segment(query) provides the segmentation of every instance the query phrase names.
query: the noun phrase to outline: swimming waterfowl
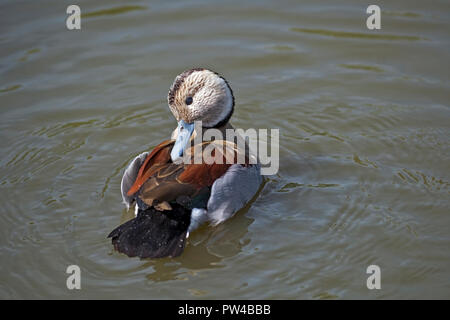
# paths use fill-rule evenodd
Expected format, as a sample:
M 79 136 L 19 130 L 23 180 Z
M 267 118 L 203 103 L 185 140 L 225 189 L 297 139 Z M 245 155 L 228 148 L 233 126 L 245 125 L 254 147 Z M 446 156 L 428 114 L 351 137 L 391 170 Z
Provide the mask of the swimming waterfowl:
M 168 105 L 178 123 L 169 140 L 164 141 L 155 147 L 150 153 L 144 152 L 131 161 L 124 173 L 121 183 L 122 200 L 128 208 L 134 205 L 136 217 L 113 230 L 109 235 L 116 250 L 131 257 L 149 258 L 176 257 L 183 252 L 189 234 L 202 224 L 208 222 L 212 225 L 216 225 L 230 218 L 250 200 L 255 196 L 262 182 L 261 168 L 254 156 L 238 147 L 235 137 L 221 140 L 204 138 L 200 131 L 213 128 L 223 132 L 227 129 L 233 129 L 229 121 L 234 111 L 235 103 L 232 90 L 227 81 L 220 75 L 208 69 L 197 68 L 185 71 L 176 77 L 168 93 Z M 223 148 L 215 149 L 211 154 L 222 161 L 196 163 L 194 157 L 212 145 L 219 145 Z M 195 127 L 195 121 L 201 121 L 202 127 Z M 244 162 L 235 161 L 241 155 Z M 232 161 L 228 161 L 231 154 Z

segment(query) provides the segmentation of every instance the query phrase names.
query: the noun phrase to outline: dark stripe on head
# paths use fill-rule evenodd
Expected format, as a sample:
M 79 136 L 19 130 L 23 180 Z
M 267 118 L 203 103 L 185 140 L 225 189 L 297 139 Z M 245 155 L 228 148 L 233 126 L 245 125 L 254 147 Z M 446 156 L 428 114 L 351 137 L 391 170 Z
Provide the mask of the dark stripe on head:
M 224 119 L 220 121 L 215 125 L 214 124 L 213 128 L 219 128 L 227 124 L 234 112 L 235 103 L 235 99 L 233 91 L 231 88 L 231 87 L 226 79 L 216 72 L 212 71 L 214 73 L 220 77 L 225 83 L 230 91 L 232 99 L 232 104 L 230 112 L 227 115 Z
M 177 76 L 174 82 L 170 88 L 169 91 L 168 95 L 168 99 L 169 105 L 173 105 L 175 101 L 175 96 L 178 90 L 179 90 L 186 78 L 194 72 L 198 71 L 202 71 L 206 69 L 203 68 L 192 68 L 194 69 L 187 70 Z

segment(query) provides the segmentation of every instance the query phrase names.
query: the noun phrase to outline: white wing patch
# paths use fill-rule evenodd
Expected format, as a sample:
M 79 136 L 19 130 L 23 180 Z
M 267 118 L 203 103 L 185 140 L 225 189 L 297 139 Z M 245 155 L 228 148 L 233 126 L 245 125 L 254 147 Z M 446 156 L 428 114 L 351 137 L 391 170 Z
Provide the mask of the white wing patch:
M 191 219 L 190 224 L 188 230 L 187 237 L 188 237 L 190 232 L 196 229 L 202 224 L 208 220 L 207 212 L 205 209 L 197 208 L 193 208 L 191 214 Z

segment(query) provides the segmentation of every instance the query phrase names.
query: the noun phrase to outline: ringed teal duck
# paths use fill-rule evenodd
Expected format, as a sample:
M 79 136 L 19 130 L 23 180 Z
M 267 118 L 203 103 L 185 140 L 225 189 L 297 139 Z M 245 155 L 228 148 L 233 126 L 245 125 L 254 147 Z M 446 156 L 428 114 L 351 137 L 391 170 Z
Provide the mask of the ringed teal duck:
M 234 110 L 234 96 L 231 88 L 224 78 L 211 70 L 196 68 L 184 72 L 176 77 L 168 93 L 168 105 L 178 123 L 170 139 L 159 144 L 150 153 L 144 152 L 131 161 L 124 173 L 121 183 L 121 191 L 124 204 L 129 208 L 134 205 L 136 217 L 113 230 L 109 235 L 116 250 L 131 257 L 149 258 L 176 257 L 183 252 L 189 234 L 202 224 L 208 222 L 214 226 L 230 218 L 255 196 L 262 183 L 261 168 L 256 158 L 247 152 L 237 148 L 236 138 L 219 141 L 230 152 L 234 161 L 226 161 L 225 156 L 226 152 L 221 153 L 215 149 L 212 154 L 216 153 L 223 161 L 216 161 L 212 163 L 185 161 L 187 156 L 192 161 L 196 154 L 212 144 L 217 144 L 218 140 L 208 139 L 198 133 L 198 127 L 194 126 L 194 121 L 201 121 L 202 129 L 215 128 L 223 133 L 227 129 L 234 129 L 229 122 Z M 244 163 L 236 161 L 238 155 L 244 153 Z M 198 134 L 201 146 L 195 143 Z

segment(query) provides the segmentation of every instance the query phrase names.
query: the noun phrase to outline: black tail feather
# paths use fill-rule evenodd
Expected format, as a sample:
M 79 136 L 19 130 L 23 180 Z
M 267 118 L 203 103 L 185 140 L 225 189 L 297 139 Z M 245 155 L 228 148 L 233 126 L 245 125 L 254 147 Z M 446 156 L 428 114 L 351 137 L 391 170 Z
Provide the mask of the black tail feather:
M 185 245 L 187 232 L 190 222 L 191 210 L 185 208 L 177 204 L 173 204 L 171 210 L 163 211 L 159 211 L 151 207 L 144 211 L 139 211 L 137 217 L 121 225 L 112 231 L 107 237 L 112 239 L 112 243 L 116 250 L 131 257 L 150 258 L 160 258 L 170 256 L 174 257 L 178 256 L 183 252 Z

